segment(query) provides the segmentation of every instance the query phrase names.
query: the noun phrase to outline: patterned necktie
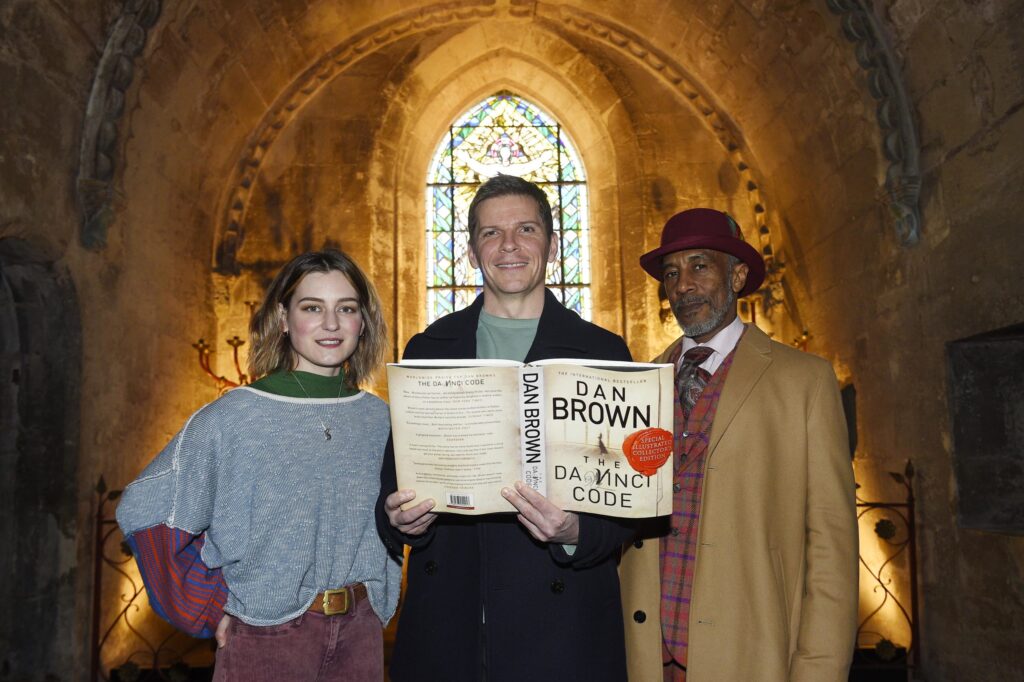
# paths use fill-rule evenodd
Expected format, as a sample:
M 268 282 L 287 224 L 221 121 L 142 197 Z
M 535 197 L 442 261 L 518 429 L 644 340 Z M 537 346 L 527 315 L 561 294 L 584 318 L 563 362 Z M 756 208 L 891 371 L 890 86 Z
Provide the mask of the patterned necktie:
M 676 378 L 677 389 L 684 416 L 688 418 L 699 397 L 710 379 L 711 375 L 704 369 L 699 366 L 715 351 L 711 348 L 706 346 L 696 346 L 687 351 L 683 356 Z

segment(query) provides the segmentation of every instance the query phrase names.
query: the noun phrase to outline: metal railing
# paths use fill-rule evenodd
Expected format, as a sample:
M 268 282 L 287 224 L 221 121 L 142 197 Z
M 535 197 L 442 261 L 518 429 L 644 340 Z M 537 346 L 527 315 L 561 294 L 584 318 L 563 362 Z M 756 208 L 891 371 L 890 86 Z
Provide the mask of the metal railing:
M 148 602 L 142 581 L 131 568 L 134 559 L 108 506 L 120 497 L 122 490 L 109 490 L 102 475 L 95 489 L 93 584 L 92 605 L 92 644 L 89 679 L 93 682 L 140 682 L 152 680 L 180 681 L 210 679 L 206 670 L 213 666 L 213 641 L 191 638 L 158 619 L 146 618 L 145 632 L 139 626 L 139 612 Z M 117 611 L 104 623 L 104 587 L 114 575 L 121 578 L 122 590 Z M 104 651 L 111 642 L 118 642 L 120 650 L 128 650 L 127 654 L 112 654 L 121 660 L 104 661 Z
M 915 473 L 912 462 L 908 461 L 903 472 L 888 472 L 890 477 L 902 488 L 905 496 L 902 501 L 871 501 L 862 499 L 858 493 L 856 500 L 858 527 L 875 518 L 874 533 L 881 540 L 882 560 L 869 561 L 862 550 L 859 558 L 860 564 L 873 581 L 872 593 L 882 596 L 876 606 L 861 619 L 857 632 L 857 647 L 851 672 L 851 679 L 857 679 L 857 671 L 891 671 L 892 678 L 912 679 L 921 657 L 919 634 L 915 501 L 913 483 Z M 884 633 L 874 628 L 879 617 L 886 608 L 891 613 L 894 608 L 897 618 L 905 622 L 911 640 L 904 645 L 897 645 Z M 905 569 L 905 589 L 898 589 L 895 581 L 901 581 L 901 569 Z

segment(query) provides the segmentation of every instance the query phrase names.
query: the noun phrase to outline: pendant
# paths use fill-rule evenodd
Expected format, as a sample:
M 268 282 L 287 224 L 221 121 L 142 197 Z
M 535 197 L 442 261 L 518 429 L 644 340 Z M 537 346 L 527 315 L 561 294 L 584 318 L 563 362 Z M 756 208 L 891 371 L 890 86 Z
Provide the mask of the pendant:
M 325 440 L 328 441 L 332 439 L 332 435 L 329 427 L 325 427 L 324 432 Z

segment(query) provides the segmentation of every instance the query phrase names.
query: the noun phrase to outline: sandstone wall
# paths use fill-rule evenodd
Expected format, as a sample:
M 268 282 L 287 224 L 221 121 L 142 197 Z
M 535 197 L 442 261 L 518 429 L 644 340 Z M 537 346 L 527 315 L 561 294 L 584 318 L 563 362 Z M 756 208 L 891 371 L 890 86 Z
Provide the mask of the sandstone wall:
M 395 354 L 423 324 L 423 186 L 429 160 L 446 126 L 465 109 L 501 88 L 532 98 L 566 125 L 584 158 L 591 189 L 596 321 L 625 335 L 636 358 L 652 357 L 673 335 L 658 319 L 657 286 L 637 268 L 637 256 L 656 245 L 663 220 L 690 205 L 710 205 L 736 214 L 749 240 L 770 255 L 783 278 L 755 304 L 759 322 L 786 343 L 808 330 L 807 348 L 832 360 L 841 380 L 857 387 L 859 444 L 855 462 L 864 497 L 884 498 L 899 494 L 888 474 L 912 458 L 918 472 L 922 676 L 930 680 L 1012 679 L 1024 665 L 1017 634 L 1024 629 L 1024 545 L 1020 538 L 957 528 L 944 352 L 946 342 L 1023 320 L 1024 297 L 1016 291 L 1024 168 L 1023 3 L 1018 0 L 888 0 L 875 5 L 883 35 L 890 41 L 920 142 L 921 238 L 915 245 L 901 243 L 883 200 L 888 163 L 866 74 L 826 2 L 544 2 L 467 0 L 454 3 L 218 0 L 196 1 L 10 0 L 0 14 L 0 162 L 0 252 L 24 254 L 64 288 L 76 335 L 67 364 L 51 368 L 49 387 L 78 386 L 77 437 L 53 461 L 72 466 L 72 506 L 46 498 L 3 530 L 5 544 L 25 523 L 43 531 L 27 552 L 45 564 L 28 600 L 42 603 L 60 588 L 62 611 L 38 650 L 14 652 L 14 620 L 1 621 L 0 647 L 19 675 L 32 658 L 62 680 L 88 665 L 92 491 L 101 473 L 114 488 L 127 483 L 194 409 L 217 394 L 198 369 L 190 343 L 201 337 L 215 344 L 214 370 L 232 375 L 225 337 L 244 333 L 247 307 L 279 264 L 298 251 L 335 243 L 352 252 L 374 278 L 386 303 Z M 158 11 L 131 66 L 110 152 L 109 220 L 93 223 L 83 246 L 80 179 L 94 85 L 113 31 L 148 8 Z M 31 452 L 4 433 L 3 463 L 13 469 Z M 118 640 L 104 652 L 110 662 L 131 653 L 131 642 Z M 883 624 L 899 644 L 906 631 L 891 613 Z M 18 484 L 42 489 L 39 469 Z M 868 550 L 879 543 L 869 529 L 861 538 Z M 112 600 L 102 607 L 105 620 L 120 608 Z

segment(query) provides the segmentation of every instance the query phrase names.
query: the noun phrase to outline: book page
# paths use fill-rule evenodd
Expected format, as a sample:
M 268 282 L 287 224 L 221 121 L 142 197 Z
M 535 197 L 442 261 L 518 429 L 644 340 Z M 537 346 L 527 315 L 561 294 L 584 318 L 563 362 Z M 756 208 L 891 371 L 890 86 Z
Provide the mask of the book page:
M 545 362 L 539 367 L 543 374 L 546 417 L 547 477 L 548 498 L 562 509 L 623 517 L 646 517 L 670 514 L 672 499 L 672 465 L 671 454 L 674 411 L 673 374 L 671 365 L 654 365 L 638 363 L 617 363 L 598 368 L 576 364 L 557 364 Z
M 442 369 L 431 363 L 430 368 L 416 369 L 416 363 L 388 364 L 388 376 L 396 470 L 399 489 L 409 488 L 416 491 L 416 498 L 403 508 L 409 508 L 428 498 L 435 499 L 435 511 L 474 514 L 515 511 L 499 491 L 522 477 L 519 417 L 519 362 L 482 366 L 475 361 L 467 361 L 468 367 Z M 447 361 L 452 365 L 462 361 Z

